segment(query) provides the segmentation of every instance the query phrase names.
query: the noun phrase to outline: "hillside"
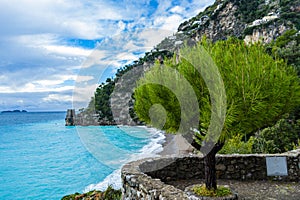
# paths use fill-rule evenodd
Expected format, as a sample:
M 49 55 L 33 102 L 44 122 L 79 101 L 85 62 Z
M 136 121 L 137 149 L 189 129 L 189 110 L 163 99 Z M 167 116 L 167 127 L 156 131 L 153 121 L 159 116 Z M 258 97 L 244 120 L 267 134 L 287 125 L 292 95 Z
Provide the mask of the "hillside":
M 150 52 L 146 52 L 144 57 L 135 62 L 131 65 L 127 65 L 117 71 L 116 79 L 109 79 L 97 88 L 95 95 L 88 108 L 83 111 L 83 113 L 89 113 L 98 114 L 98 121 L 100 125 L 119 124 L 136 124 L 138 121 L 134 114 L 132 107 L 134 102 L 132 98 L 132 91 L 124 89 L 128 86 L 128 81 L 134 83 L 138 76 L 132 77 L 125 83 L 120 82 L 123 76 L 131 70 L 138 68 L 138 74 L 142 73 L 150 67 L 155 60 L 160 60 L 164 57 L 170 57 L 185 43 L 192 44 L 198 41 L 204 36 L 213 41 L 224 40 L 230 37 L 236 37 L 243 40 L 247 43 L 256 42 L 262 42 L 266 44 L 266 49 L 269 53 L 286 59 L 289 64 L 294 66 L 299 69 L 300 47 L 299 49 L 300 36 L 299 32 L 300 26 L 300 0 L 259 0 L 255 1 L 241 0 L 217 0 L 214 4 L 206 8 L 203 12 L 179 25 L 178 30 L 175 34 L 164 39 Z M 112 99 L 112 94 L 117 84 L 119 92 L 115 92 Z M 111 110 L 111 101 L 115 106 Z M 111 114 L 114 113 L 114 118 Z
M 168 49 L 176 46 L 180 40 L 184 39 L 191 38 L 197 41 L 201 39 L 204 35 L 213 41 L 225 39 L 232 36 L 243 39 L 247 42 L 255 42 L 260 41 L 266 43 L 270 43 L 289 29 L 294 29 L 299 31 L 300 25 L 300 0 L 258 0 L 254 1 L 242 0 L 217 0 L 214 4 L 206 8 L 205 10 L 189 20 L 179 25 L 178 30 L 176 34 L 162 41 L 158 46 L 159 47 Z

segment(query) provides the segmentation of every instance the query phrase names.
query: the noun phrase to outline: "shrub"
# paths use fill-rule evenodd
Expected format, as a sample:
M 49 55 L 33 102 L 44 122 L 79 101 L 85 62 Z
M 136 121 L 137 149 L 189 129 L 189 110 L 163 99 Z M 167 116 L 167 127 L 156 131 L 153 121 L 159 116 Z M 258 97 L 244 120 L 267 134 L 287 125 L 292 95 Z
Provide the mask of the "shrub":
M 222 186 L 218 186 L 218 188 L 216 190 L 212 189 L 213 190 L 209 190 L 204 186 L 206 185 L 198 185 L 200 186 L 196 186 L 192 189 L 195 194 L 199 196 L 214 197 L 222 197 L 227 196 L 232 194 L 232 193 L 229 188 Z
M 252 153 L 252 147 L 254 142 L 254 138 L 253 137 L 249 137 L 251 138 L 246 142 L 243 142 L 242 140 L 242 136 L 243 135 L 239 134 L 235 136 L 234 136 L 226 142 L 222 149 L 219 153 L 222 154 L 231 154 L 235 153 L 242 154 L 248 154 Z
M 253 144 L 253 151 L 256 153 L 282 153 L 293 149 L 297 146 L 299 146 L 300 130 L 300 120 L 293 120 L 286 118 L 278 121 L 274 126 L 266 128 L 259 132 L 258 132 Z

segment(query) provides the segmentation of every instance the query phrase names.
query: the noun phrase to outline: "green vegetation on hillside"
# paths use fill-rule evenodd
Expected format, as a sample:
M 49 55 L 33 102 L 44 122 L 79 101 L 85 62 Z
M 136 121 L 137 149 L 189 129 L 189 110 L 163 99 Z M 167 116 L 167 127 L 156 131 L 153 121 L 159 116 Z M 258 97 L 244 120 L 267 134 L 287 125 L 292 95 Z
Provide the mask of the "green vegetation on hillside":
M 114 122 L 113 116 L 111 108 L 110 99 L 112 92 L 114 91 L 115 85 L 124 74 L 136 67 L 140 67 L 142 65 L 146 62 L 150 63 L 149 64 L 153 63 L 156 59 L 161 58 L 168 57 L 172 57 L 173 55 L 172 53 L 166 50 L 161 50 L 157 49 L 154 51 L 150 52 L 146 52 L 144 57 L 139 59 L 139 60 L 133 62 L 133 64 L 126 65 L 123 67 L 117 70 L 117 72 L 114 78 L 107 78 L 106 82 L 105 83 L 101 83 L 96 90 L 94 96 L 91 100 L 88 107 L 84 109 L 79 110 L 83 113 L 87 113 L 96 112 L 99 116 L 99 120 L 100 124 L 113 124 Z M 132 109 L 131 108 L 130 113 L 133 118 L 135 115 Z
M 279 2 L 280 7 L 281 15 L 282 18 L 290 21 L 294 24 L 296 29 L 299 30 L 300 28 L 300 14 L 299 10 L 300 8 L 300 4 L 299 0 L 280 0 Z
M 239 8 L 235 15 L 241 18 L 245 23 L 249 23 L 252 22 L 257 19 L 261 19 L 263 17 L 267 14 L 270 8 L 269 9 L 269 5 L 264 4 L 265 2 L 265 0 L 257 0 L 253 1 L 245 0 L 238 0 L 240 1 L 236 1 L 236 5 L 240 7 Z
M 113 117 L 110 104 L 110 96 L 114 89 L 115 83 L 116 82 L 109 78 L 106 81 L 106 83 L 102 83 L 96 90 L 94 100 L 95 98 L 95 109 L 96 111 L 99 115 L 99 120 L 106 120 L 110 122 L 113 122 Z
M 267 50 L 275 57 L 279 57 L 287 61 L 288 64 L 294 67 L 295 67 L 298 72 L 298 75 L 300 75 L 300 36 L 299 31 L 295 30 L 296 29 L 292 29 L 287 31 L 282 35 L 280 36 L 274 41 L 271 44 L 267 45 Z

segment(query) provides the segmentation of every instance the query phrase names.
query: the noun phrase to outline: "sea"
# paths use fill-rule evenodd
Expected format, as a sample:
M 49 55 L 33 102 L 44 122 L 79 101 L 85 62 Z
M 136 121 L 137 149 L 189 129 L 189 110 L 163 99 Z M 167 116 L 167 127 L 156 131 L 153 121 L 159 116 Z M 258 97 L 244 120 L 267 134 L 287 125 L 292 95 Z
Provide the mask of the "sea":
M 7 200 L 39 200 L 43 199 L 48 200 L 57 200 L 68 194 L 79 192 L 86 192 L 94 189 L 103 190 L 110 184 L 117 189 L 121 187 L 120 168 L 127 162 L 142 158 L 156 156 L 162 149 L 162 144 L 165 139 L 164 134 L 158 130 L 149 128 L 136 126 L 132 127 L 128 126 L 77 126 L 75 127 L 65 126 L 64 119 L 67 113 L 63 112 L 29 112 L 25 113 L 0 113 L 0 199 Z

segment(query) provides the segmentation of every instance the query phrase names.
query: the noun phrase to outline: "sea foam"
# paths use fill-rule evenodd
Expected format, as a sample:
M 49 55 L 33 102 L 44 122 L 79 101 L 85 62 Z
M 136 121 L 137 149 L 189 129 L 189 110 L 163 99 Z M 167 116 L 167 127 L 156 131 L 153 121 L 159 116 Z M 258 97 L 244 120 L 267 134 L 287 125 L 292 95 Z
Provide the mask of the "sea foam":
M 132 154 L 127 160 L 127 162 L 128 162 L 149 157 L 156 157 L 160 155 L 158 155 L 163 149 L 163 144 L 165 141 L 165 136 L 163 132 L 154 128 L 151 128 L 143 126 L 138 126 L 145 129 L 150 133 L 150 139 L 149 143 L 136 153 Z M 83 192 L 87 192 L 93 190 L 97 190 L 104 191 L 110 184 L 113 188 L 118 189 L 122 188 L 121 178 L 121 171 L 122 165 L 121 167 L 114 171 L 109 175 L 102 181 L 96 184 L 92 184 L 86 187 Z

